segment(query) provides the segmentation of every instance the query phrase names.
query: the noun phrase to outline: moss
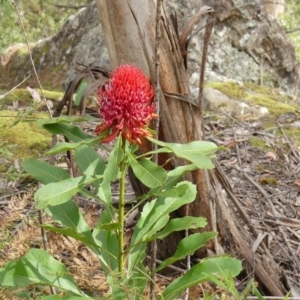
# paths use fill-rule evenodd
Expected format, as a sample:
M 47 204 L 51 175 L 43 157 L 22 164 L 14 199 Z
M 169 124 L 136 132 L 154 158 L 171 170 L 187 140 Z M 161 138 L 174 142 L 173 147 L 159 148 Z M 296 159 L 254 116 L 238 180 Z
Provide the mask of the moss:
M 262 172 L 265 171 L 266 167 L 262 164 L 258 164 L 254 166 L 254 170 L 258 172 Z
M 3 98 L 2 98 L 0 103 L 1 107 L 2 108 L 7 105 L 12 105 L 13 101 L 19 101 L 19 105 L 22 106 L 29 106 L 33 101 L 31 95 L 27 89 L 15 89 L 8 94 Z M 61 100 L 62 99 L 64 94 L 61 92 L 53 91 L 43 90 L 44 94 L 47 99 Z M 39 89 L 35 90 L 38 91 L 42 99 L 42 95 Z
M 21 105 L 26 104 L 28 105 L 32 100 L 30 93 L 25 89 L 16 89 L 12 91 L 3 98 L 1 100 L 1 105 L 12 105 L 13 101 L 20 101 L 20 103 Z
M 251 136 L 249 139 L 249 143 L 252 147 L 257 148 L 263 150 L 268 150 L 268 148 L 262 138 L 261 138 L 257 136 Z
M 299 107 L 298 103 L 293 102 L 291 97 L 287 95 L 282 95 L 278 89 L 268 87 L 264 87 L 260 86 L 250 83 L 245 83 L 241 85 L 235 82 L 214 82 L 206 84 L 206 87 L 214 88 L 231 98 L 245 102 L 249 104 L 263 106 L 267 108 L 275 117 L 277 117 L 284 113 L 289 112 L 295 112 Z
M 263 177 L 265 178 L 261 178 L 259 181 L 261 185 L 270 185 L 277 186 L 278 184 L 277 180 L 275 178 L 271 177 Z
M 18 50 L 17 56 L 27 55 L 28 54 L 28 50 L 27 46 L 25 46 L 21 48 Z
M 1 158 L 6 161 L 11 162 L 16 158 L 20 159 L 22 161 L 29 157 L 38 157 L 42 155 L 50 147 L 51 139 L 51 135 L 46 131 L 41 128 L 34 122 L 29 122 L 25 119 L 21 121 L 16 125 L 12 126 L 16 120 L 16 112 L 9 111 L 0 111 L 0 139 L 3 144 L 1 148 L 5 150 L 1 154 Z M 49 117 L 44 113 L 35 113 L 31 118 L 44 118 Z
M 214 88 L 218 90 L 231 98 L 240 99 L 244 98 L 246 94 L 246 90 L 243 86 L 238 84 L 238 83 L 231 81 L 227 81 L 229 82 L 213 82 L 206 84 L 206 87 L 209 87 Z
M 298 147 L 300 147 L 300 138 L 299 129 L 289 129 L 285 128 L 284 130 L 289 139 L 291 143 L 295 142 Z M 283 136 L 282 132 L 280 131 L 278 135 L 281 136 Z

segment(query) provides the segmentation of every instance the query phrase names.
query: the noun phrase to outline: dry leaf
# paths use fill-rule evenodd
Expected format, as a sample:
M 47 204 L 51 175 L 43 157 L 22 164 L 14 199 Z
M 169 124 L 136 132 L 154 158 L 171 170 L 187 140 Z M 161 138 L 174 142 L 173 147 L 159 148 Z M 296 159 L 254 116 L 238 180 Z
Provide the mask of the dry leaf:
M 294 183 L 296 186 L 300 187 L 300 180 L 295 180 Z
M 270 152 L 267 152 L 265 156 L 269 158 L 271 158 L 271 160 L 277 160 L 276 154 L 274 152 L 268 151 Z

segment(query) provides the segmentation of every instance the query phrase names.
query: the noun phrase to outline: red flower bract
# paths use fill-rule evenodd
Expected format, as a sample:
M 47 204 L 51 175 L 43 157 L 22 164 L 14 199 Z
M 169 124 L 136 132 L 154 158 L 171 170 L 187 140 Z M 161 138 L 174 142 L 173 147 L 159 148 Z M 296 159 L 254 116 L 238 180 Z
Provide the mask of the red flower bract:
M 101 86 L 97 94 L 100 108 L 99 109 L 99 113 L 103 120 L 102 124 L 96 127 L 95 131 L 97 135 L 101 134 L 104 131 L 109 130 L 108 134 L 101 142 L 109 142 L 116 138 L 119 134 L 121 132 L 124 138 L 128 140 L 132 144 L 137 142 L 141 144 L 141 137 L 146 136 L 152 136 L 152 135 L 148 127 L 149 123 L 153 118 L 157 117 L 155 113 L 155 107 L 153 101 L 154 92 L 152 87 L 147 78 L 140 69 L 132 65 L 121 65 L 113 72 L 110 80 Z

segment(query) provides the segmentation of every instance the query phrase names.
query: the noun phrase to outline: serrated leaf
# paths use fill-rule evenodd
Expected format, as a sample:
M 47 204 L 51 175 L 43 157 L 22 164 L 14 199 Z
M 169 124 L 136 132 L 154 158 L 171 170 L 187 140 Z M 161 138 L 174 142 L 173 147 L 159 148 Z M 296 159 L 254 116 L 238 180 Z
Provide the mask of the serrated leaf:
M 167 172 L 161 167 L 151 161 L 147 159 L 143 158 L 141 160 L 137 161 L 134 155 L 133 155 L 129 153 L 128 154 L 129 163 L 136 177 L 146 186 L 150 188 L 155 188 L 160 186 L 166 181 L 167 177 Z
M 171 257 L 163 261 L 154 272 L 157 273 L 157 272 L 174 263 L 179 260 L 183 259 L 187 256 L 189 255 L 193 255 L 195 251 L 206 245 L 205 244 L 211 239 L 218 235 L 214 232 L 206 232 L 204 233 L 196 233 L 192 234 L 185 238 L 180 241 L 176 250 L 175 254 Z
M 42 128 L 46 129 L 48 131 L 53 134 L 57 134 L 66 136 L 69 140 L 75 142 L 79 142 L 86 139 L 90 139 L 94 137 L 92 136 L 87 134 L 82 131 L 76 126 L 65 123 L 49 123 L 43 124 L 42 122 L 38 122 L 38 124 L 41 124 Z
M 96 178 L 88 176 L 81 176 L 79 177 L 66 179 L 59 182 L 50 183 L 40 188 L 35 194 L 34 198 L 37 202 L 36 209 L 43 209 L 49 205 L 53 206 L 61 204 L 68 201 L 73 196 L 78 192 L 82 190 L 87 184 L 90 184 L 96 180 Z
M 46 251 L 39 249 L 30 249 L 25 256 L 15 261 L 7 263 L 4 268 L 0 269 L 0 285 L 8 287 L 25 287 L 33 284 L 50 285 L 68 293 L 72 293 L 79 296 L 84 296 L 84 294 L 77 286 L 73 278 L 69 273 L 66 267 L 61 263 L 55 259 Z
M 94 237 L 82 214 L 74 201 L 68 201 L 68 202 L 61 204 L 57 206 L 48 206 L 45 210 L 48 215 L 54 220 L 67 228 L 58 228 L 51 225 L 42 225 L 49 230 L 63 234 L 77 239 L 81 241 L 87 245 L 98 257 L 103 266 L 107 267 L 105 262 L 102 257 L 104 252 L 107 250 L 100 248 L 101 242 L 97 241 Z M 104 254 L 108 256 L 110 254 L 106 253 Z M 116 257 L 113 259 L 117 259 Z
M 118 261 L 119 251 L 118 240 L 116 232 L 117 231 L 111 230 L 94 229 L 92 234 L 95 240 L 101 248 L 101 257 L 103 261 L 101 264 L 102 268 L 107 276 L 109 276 L 114 272 L 118 271 Z M 101 215 L 99 219 L 99 223 L 96 225 L 100 227 L 102 224 L 107 224 L 113 221 L 110 211 L 104 210 Z
M 189 182 L 181 182 L 176 186 L 177 192 L 176 197 L 160 197 L 145 204 L 140 218 L 135 227 L 132 237 L 130 245 L 130 251 L 128 261 L 128 270 L 133 271 L 138 262 L 142 260 L 142 258 L 145 246 L 145 241 L 153 236 L 157 232 L 163 228 L 167 223 L 169 219 L 169 214 L 177 209 L 183 205 L 191 202 L 195 199 L 196 195 L 196 186 Z
M 120 230 L 121 228 L 121 224 L 119 223 L 105 223 L 107 224 L 103 224 L 95 227 L 96 229 L 111 230 Z
M 64 170 L 58 167 L 52 165 L 46 162 L 41 161 L 35 158 L 30 158 L 25 160 L 22 164 L 22 168 L 29 174 L 34 177 L 40 182 L 44 184 L 55 182 L 57 182 L 70 178 L 69 174 Z
M 160 146 L 171 150 L 176 156 L 187 160 L 191 162 L 199 168 L 202 169 L 210 169 L 214 168 L 214 164 L 212 163 L 211 159 L 206 156 L 212 156 L 219 148 L 217 145 L 211 142 L 203 141 L 195 141 L 185 144 L 171 143 L 167 143 L 148 137 L 151 142 L 156 144 Z
M 121 162 L 124 156 L 124 152 L 121 147 L 122 143 L 122 139 L 120 135 L 117 139 L 113 149 L 110 155 L 108 160 L 106 169 L 104 173 L 104 176 L 106 180 L 110 182 L 114 181 L 117 177 L 118 175 L 120 162 Z
M 148 197 L 155 196 L 160 196 L 161 194 L 165 194 L 170 190 L 181 180 L 183 175 L 188 172 L 198 169 L 194 164 L 188 164 L 190 165 L 180 166 L 171 171 L 167 172 L 167 179 L 165 183 L 161 186 L 157 188 L 153 189 L 150 190 L 147 195 Z
M 205 219 L 201 217 L 197 217 L 185 216 L 185 217 L 173 219 L 169 221 L 165 227 L 164 226 L 163 230 L 153 235 L 148 241 L 148 242 L 155 239 L 162 239 L 164 238 L 173 232 L 178 231 L 189 229 L 204 228 L 207 224 L 207 223 Z
M 183 205 L 190 203 L 195 199 L 196 195 L 196 186 L 189 182 L 185 181 L 179 183 L 174 189 L 176 192 L 173 197 L 159 197 L 145 204 L 139 220 L 136 225 L 132 236 L 131 245 L 138 243 L 152 237 L 152 235 L 158 231 L 166 225 L 166 223 L 162 225 L 160 221 L 163 217 L 168 216 L 173 211 L 174 211 Z
M 103 158 L 92 148 L 85 145 L 81 146 L 75 150 L 75 159 L 78 167 L 83 174 L 92 176 L 93 175 L 101 175 L 104 173 L 105 169 L 105 162 Z
M 75 229 L 78 233 L 81 233 L 90 232 L 90 228 L 86 222 L 81 212 L 78 207 L 74 201 L 71 200 L 56 206 L 48 206 L 45 210 L 46 213 L 55 221 L 61 225 Z
M 46 155 L 52 155 L 64 152 L 71 150 L 74 150 L 79 147 L 83 145 L 87 145 L 90 144 L 95 143 L 95 144 L 99 142 L 99 138 L 88 138 L 78 142 L 70 143 L 66 142 L 62 142 L 58 144 L 56 144 L 53 148 L 46 152 Z
M 167 179 L 165 184 L 164 184 L 162 188 L 163 190 L 167 190 L 174 186 L 179 182 L 182 177 L 182 176 L 188 172 L 196 170 L 197 168 L 198 167 L 193 164 L 188 164 L 190 165 L 180 166 L 178 167 L 173 170 L 169 171 L 167 175 Z
M 59 234 L 71 237 L 81 242 L 86 245 L 93 250 L 99 246 L 97 244 L 92 237 L 92 235 L 85 232 L 81 233 L 72 228 L 64 228 L 56 227 L 50 224 L 43 224 L 42 227 L 52 232 L 59 233 Z M 95 253 L 95 254 L 100 255 L 100 249 L 98 249 Z
M 209 279 L 207 274 L 218 274 L 224 276 L 236 276 L 240 273 L 242 269 L 242 265 L 240 261 L 234 258 L 223 256 L 217 257 L 211 257 L 203 259 L 200 263 L 192 267 L 187 273 L 180 277 L 176 279 L 164 290 L 162 294 L 157 300 L 171 300 L 175 299 L 185 290 L 189 287 L 194 286 L 200 283 L 207 282 Z

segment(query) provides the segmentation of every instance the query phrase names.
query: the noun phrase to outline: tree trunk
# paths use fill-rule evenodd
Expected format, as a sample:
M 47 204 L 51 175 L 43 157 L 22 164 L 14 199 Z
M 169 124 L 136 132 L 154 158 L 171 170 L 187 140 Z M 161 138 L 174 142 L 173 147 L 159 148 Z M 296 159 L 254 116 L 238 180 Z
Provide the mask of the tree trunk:
M 198 195 L 194 202 L 188 206 L 178 211 L 179 215 L 203 216 L 208 220 L 208 226 L 203 230 L 207 231 L 214 230 L 219 231 L 219 238 L 223 239 L 226 251 L 233 255 L 245 260 L 253 270 L 255 265 L 255 272 L 260 281 L 269 291 L 271 295 L 282 296 L 285 292 L 280 280 L 279 272 L 273 259 L 266 249 L 262 249 L 260 254 L 255 257 L 251 250 L 251 241 L 246 240 L 244 230 L 244 223 L 238 219 L 236 206 L 231 188 L 216 161 L 216 171 L 195 171 L 186 178 L 197 185 Z M 156 0 L 96 0 L 103 30 L 107 45 L 111 65 L 113 69 L 122 64 L 134 64 L 140 67 L 154 82 L 155 66 L 155 44 Z M 161 89 L 160 98 L 160 131 L 159 138 L 169 142 L 185 143 L 195 140 L 202 140 L 204 135 L 201 108 L 195 107 L 184 101 L 165 96 L 164 93 L 173 94 L 190 95 L 187 77 L 177 37 L 166 13 L 163 8 L 161 22 L 160 63 L 160 76 L 159 80 Z M 217 240 L 207 246 L 217 253 L 222 253 L 222 249 Z M 168 242 L 162 249 L 170 249 L 170 245 L 176 245 L 176 237 L 173 243 Z M 224 199 L 221 187 L 227 191 L 228 198 Z M 158 253 L 162 257 L 171 253 Z M 178 160 L 176 164 L 183 163 Z M 204 254 L 199 252 L 199 257 Z
M 134 64 L 141 68 L 153 81 L 154 76 L 155 42 L 155 25 L 156 1 L 152 0 L 148 1 L 105 1 L 99 0 L 97 3 L 101 21 L 106 40 L 111 66 L 114 68 L 121 64 Z M 186 143 L 195 140 L 202 140 L 203 136 L 202 127 L 202 120 L 200 109 L 183 101 L 168 97 L 161 93 L 160 113 L 160 137 L 169 142 Z M 160 49 L 160 84 L 162 92 L 184 95 L 189 95 L 189 87 L 186 72 L 176 36 L 169 22 L 164 10 L 163 11 L 161 28 L 162 32 Z M 188 209 L 196 216 L 204 216 L 208 221 L 208 225 L 204 231 L 212 230 L 210 219 L 211 219 L 208 197 L 208 188 L 207 173 L 200 170 L 194 172 L 188 178 L 196 184 L 198 188 L 198 196 L 194 203 L 189 205 Z M 186 208 L 180 210 L 180 215 L 186 214 Z

